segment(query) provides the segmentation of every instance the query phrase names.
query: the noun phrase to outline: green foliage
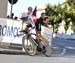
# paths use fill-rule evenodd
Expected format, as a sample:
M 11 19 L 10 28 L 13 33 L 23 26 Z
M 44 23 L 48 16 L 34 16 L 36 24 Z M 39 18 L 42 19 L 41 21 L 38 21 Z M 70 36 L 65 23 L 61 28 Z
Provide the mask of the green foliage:
M 45 10 L 47 16 L 51 17 L 50 18 L 51 23 L 55 32 L 56 30 L 57 32 L 59 25 L 62 21 L 63 19 L 65 21 L 65 25 L 64 26 L 66 32 L 70 25 L 70 22 L 72 22 L 72 27 L 75 26 L 75 3 L 74 5 L 75 1 L 75 0 L 66 0 L 66 1 L 63 5 L 59 4 L 54 6 L 50 6 L 52 5 L 48 4 Z
M 75 8 L 75 0 L 66 0 L 66 3 L 70 6 L 72 7 L 70 8 Z
M 62 14 L 61 16 L 62 12 L 62 9 L 60 5 L 56 6 L 57 5 L 53 6 L 52 6 L 48 4 L 45 10 L 46 11 L 46 15 L 50 17 L 51 17 L 50 20 L 52 23 L 54 30 L 57 29 L 58 29 L 59 25 L 62 21 Z M 59 10 L 60 10 L 60 11 L 59 12 Z

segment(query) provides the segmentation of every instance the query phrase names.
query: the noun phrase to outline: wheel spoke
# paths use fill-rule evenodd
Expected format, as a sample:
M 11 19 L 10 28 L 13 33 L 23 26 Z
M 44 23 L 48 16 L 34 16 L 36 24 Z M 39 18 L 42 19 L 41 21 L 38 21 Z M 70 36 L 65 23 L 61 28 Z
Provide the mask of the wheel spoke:
M 24 48 L 29 55 L 35 55 L 36 53 L 36 45 L 34 43 L 32 38 L 30 37 L 27 39 L 23 39 L 23 44 Z

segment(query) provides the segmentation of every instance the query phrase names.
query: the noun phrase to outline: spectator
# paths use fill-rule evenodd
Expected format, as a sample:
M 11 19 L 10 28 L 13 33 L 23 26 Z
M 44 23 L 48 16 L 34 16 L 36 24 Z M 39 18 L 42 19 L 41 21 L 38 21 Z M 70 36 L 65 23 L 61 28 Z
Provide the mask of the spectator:
M 11 19 L 13 19 L 14 15 L 14 13 L 11 14 Z
M 14 19 L 17 20 L 18 18 L 19 17 L 15 16 Z
M 44 22 L 44 26 L 49 27 L 48 25 L 49 21 L 48 17 L 45 17 Z
M 9 14 L 7 17 L 8 18 L 10 18 Z

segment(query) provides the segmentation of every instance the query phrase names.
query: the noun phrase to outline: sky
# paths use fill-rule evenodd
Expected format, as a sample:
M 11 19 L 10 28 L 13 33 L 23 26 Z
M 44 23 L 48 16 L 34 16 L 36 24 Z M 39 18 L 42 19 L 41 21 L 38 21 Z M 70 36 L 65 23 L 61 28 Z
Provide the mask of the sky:
M 13 5 L 13 14 L 14 12 L 15 16 L 19 16 L 21 14 L 19 13 L 26 12 L 27 12 L 27 8 L 30 6 L 33 7 L 34 10 L 35 6 L 42 8 L 42 6 L 47 4 L 56 5 L 59 3 L 61 4 L 66 1 L 64 0 L 18 0 L 18 2 L 17 3 Z M 8 1 L 8 9 L 7 14 L 10 15 L 10 11 L 11 7 L 10 3 Z

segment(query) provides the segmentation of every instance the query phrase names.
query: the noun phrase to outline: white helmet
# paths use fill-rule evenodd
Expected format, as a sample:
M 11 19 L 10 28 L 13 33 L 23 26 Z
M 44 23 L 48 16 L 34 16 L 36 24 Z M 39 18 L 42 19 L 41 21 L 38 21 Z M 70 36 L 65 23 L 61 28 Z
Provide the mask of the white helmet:
M 21 13 L 20 18 L 20 19 L 27 18 L 28 18 L 28 14 L 26 13 Z

